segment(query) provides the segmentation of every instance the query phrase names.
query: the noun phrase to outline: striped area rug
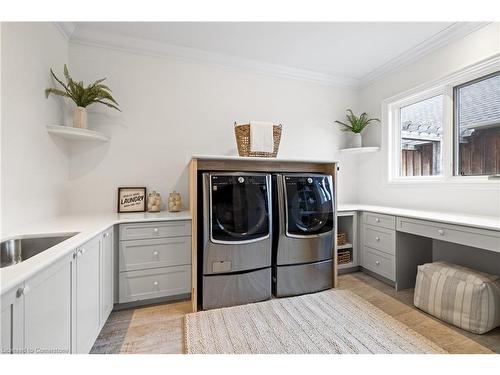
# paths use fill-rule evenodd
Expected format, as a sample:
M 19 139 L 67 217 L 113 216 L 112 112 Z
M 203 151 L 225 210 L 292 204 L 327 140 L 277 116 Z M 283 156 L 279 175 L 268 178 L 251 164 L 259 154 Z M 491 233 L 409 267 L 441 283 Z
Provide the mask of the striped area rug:
M 358 353 L 446 353 L 443 349 L 375 307 L 350 291 L 334 289 L 318 293 L 289 298 L 275 299 L 263 302 L 227 308 L 199 312 L 185 315 L 185 347 L 188 354 L 214 354 L 317 353 L 347 354 Z

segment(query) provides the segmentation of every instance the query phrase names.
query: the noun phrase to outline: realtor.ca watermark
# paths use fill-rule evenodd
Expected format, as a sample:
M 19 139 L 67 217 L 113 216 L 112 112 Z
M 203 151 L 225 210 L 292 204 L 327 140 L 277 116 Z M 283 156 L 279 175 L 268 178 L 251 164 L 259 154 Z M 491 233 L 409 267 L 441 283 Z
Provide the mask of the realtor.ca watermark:
M 8 353 L 15 354 L 69 354 L 69 351 L 67 349 L 53 348 L 30 348 L 16 349 L 8 350 L 2 347 L 1 352 L 3 354 L 10 354 Z

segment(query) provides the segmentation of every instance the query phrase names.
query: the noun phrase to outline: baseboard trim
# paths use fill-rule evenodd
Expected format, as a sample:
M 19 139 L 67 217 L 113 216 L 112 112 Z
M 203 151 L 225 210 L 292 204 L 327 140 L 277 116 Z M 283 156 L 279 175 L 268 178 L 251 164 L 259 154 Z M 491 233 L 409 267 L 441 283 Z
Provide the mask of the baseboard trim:
M 143 307 L 160 304 L 166 303 L 170 303 L 183 301 L 187 301 L 191 299 L 191 293 L 177 295 L 173 296 L 161 297 L 152 299 L 123 303 L 116 303 L 114 306 L 112 311 L 117 311 L 134 308 L 139 307 Z
M 351 273 L 358 272 L 362 269 L 361 268 L 360 266 L 353 266 L 348 268 L 338 269 L 338 275 L 341 275 Z
M 378 280 L 383 282 L 395 288 L 396 288 L 396 282 L 395 282 L 384 277 L 374 272 L 360 266 L 360 270 L 365 273 L 377 279 Z

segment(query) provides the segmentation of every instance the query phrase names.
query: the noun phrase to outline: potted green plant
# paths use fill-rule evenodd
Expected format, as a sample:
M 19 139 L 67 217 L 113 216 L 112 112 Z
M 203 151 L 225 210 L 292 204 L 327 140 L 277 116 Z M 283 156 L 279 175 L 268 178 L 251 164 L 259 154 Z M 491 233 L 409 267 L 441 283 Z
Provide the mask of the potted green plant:
M 362 113 L 359 117 L 354 114 L 351 109 L 347 109 L 346 114 L 346 118 L 348 123 L 341 122 L 336 120 L 335 122 L 343 126 L 342 131 L 350 132 L 351 136 L 350 143 L 349 141 L 347 147 L 351 148 L 362 147 L 362 139 L 361 132 L 372 122 L 380 122 L 380 120 L 376 118 L 368 118 L 367 112 Z
M 54 79 L 62 86 L 63 90 L 55 88 L 48 88 L 44 91 L 47 98 L 51 94 L 70 98 L 76 105 L 73 117 L 73 127 L 87 129 L 87 116 L 86 107 L 95 103 L 99 103 L 120 111 L 118 104 L 111 94 L 111 89 L 102 83 L 106 78 L 100 79 L 85 87 L 83 81 L 74 81 L 70 75 L 65 63 L 64 68 L 65 83 L 55 75 L 52 69 L 49 70 Z

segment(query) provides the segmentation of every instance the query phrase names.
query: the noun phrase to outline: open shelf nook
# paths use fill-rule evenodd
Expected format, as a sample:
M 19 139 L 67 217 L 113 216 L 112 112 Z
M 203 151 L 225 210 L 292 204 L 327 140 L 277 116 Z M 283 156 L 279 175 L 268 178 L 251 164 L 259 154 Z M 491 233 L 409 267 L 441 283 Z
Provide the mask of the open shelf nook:
M 337 229 L 339 233 L 345 233 L 348 241 L 342 245 L 337 245 L 337 252 L 338 270 L 346 270 L 343 272 L 350 272 L 347 270 L 352 269 L 356 270 L 359 264 L 358 262 L 357 235 L 357 213 L 354 211 L 337 212 Z

